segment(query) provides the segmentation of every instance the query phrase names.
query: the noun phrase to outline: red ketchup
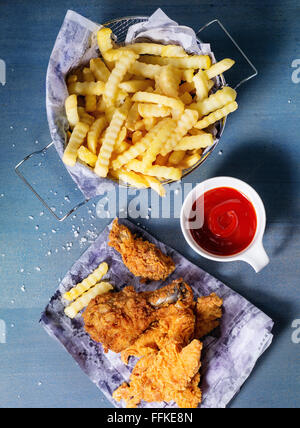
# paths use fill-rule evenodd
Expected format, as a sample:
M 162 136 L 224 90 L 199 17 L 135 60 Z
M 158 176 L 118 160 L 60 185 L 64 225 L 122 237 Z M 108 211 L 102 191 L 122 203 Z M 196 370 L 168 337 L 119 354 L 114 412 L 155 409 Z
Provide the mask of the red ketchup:
M 220 256 L 228 256 L 236 254 L 245 249 L 253 241 L 257 226 L 257 219 L 255 210 L 251 202 L 240 192 L 232 188 L 226 187 L 219 187 L 206 192 L 198 200 L 194 202 L 193 209 L 195 212 L 197 206 L 204 207 L 204 221 L 202 227 L 195 229 L 191 227 L 190 231 L 193 238 L 201 248 L 212 254 Z

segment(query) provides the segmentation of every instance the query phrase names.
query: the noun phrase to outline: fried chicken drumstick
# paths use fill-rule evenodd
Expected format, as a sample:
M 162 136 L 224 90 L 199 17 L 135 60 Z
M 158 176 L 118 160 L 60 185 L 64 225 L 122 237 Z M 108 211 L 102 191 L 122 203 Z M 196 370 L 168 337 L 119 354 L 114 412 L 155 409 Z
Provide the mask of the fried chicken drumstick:
M 151 323 L 160 318 L 169 306 L 176 302 L 182 305 L 190 305 L 193 300 L 193 294 L 189 286 L 181 280 L 177 280 L 160 289 L 150 292 L 145 292 L 137 293 L 132 286 L 125 287 L 122 291 L 115 293 L 108 293 L 99 295 L 90 302 L 83 314 L 84 324 L 85 329 L 95 342 L 101 342 L 105 351 L 110 350 L 118 353 L 124 350 L 134 343 L 141 334 L 149 327 Z
M 152 280 L 164 280 L 174 271 L 175 267 L 173 260 L 164 254 L 153 244 L 140 238 L 135 238 L 128 228 L 126 226 L 119 224 L 116 218 L 113 223 L 109 238 L 108 244 L 121 254 L 123 261 L 126 266 L 135 276 L 139 276 L 145 279 Z

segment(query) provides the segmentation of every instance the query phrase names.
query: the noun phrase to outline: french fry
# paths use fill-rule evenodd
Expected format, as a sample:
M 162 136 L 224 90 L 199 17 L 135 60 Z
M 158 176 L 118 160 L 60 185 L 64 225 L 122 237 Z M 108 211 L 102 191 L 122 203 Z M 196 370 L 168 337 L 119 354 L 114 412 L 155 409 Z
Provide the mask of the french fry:
M 145 188 L 149 187 L 149 185 L 142 175 L 136 173 L 132 171 L 128 171 L 122 170 L 118 169 L 120 170 L 115 170 L 110 172 L 113 176 L 119 180 L 138 188 Z
M 181 95 L 180 95 L 179 99 L 186 105 L 190 105 L 192 103 L 193 99 L 189 92 L 185 92 Z
M 97 99 L 96 95 L 86 95 L 85 98 L 85 110 L 88 112 L 92 112 L 96 110 L 97 104 Z M 84 81 L 89 82 L 93 82 L 96 80 L 95 79 L 94 75 L 90 69 L 90 68 L 85 67 L 82 72 L 83 74 Z
M 143 175 L 144 180 L 148 183 L 149 187 L 150 187 L 159 194 L 159 196 L 163 197 L 166 195 L 166 191 L 164 187 L 160 181 L 156 178 L 151 176 Z
M 186 57 L 180 58 L 165 58 L 156 56 L 144 55 L 139 60 L 145 63 L 163 66 L 166 65 L 171 65 L 177 68 L 182 69 L 204 69 L 206 70 L 210 68 L 211 64 L 211 58 L 207 55 L 191 55 Z
M 130 109 L 128 115 L 126 122 L 126 126 L 128 130 L 134 131 L 135 129 L 135 123 L 140 119 L 140 115 L 138 109 L 138 103 L 134 103 Z
M 92 58 L 90 61 L 90 68 L 96 80 L 99 81 L 107 82 L 108 79 L 110 75 L 110 71 L 109 70 L 104 63 L 100 58 Z
M 133 80 L 125 81 L 119 84 L 119 88 L 120 88 L 129 93 L 133 93 L 146 90 L 149 86 L 154 87 L 154 81 L 152 80 L 148 79 L 146 80 Z
M 162 67 L 160 73 L 158 73 L 156 77 L 156 81 L 160 89 L 162 95 L 167 95 L 165 96 L 177 98 L 178 96 L 179 85 L 181 81 L 181 71 L 171 65 L 167 65 Z
M 96 155 L 89 150 L 89 149 L 84 146 L 81 146 L 78 150 L 78 158 L 93 168 L 95 167 L 97 159 L 97 155 Z
M 101 177 L 106 177 L 108 172 L 110 160 L 117 138 L 123 124 L 126 119 L 126 115 L 121 109 L 117 109 L 114 113 L 111 121 L 106 131 L 99 153 L 95 168 L 95 173 Z
M 63 293 L 63 298 L 69 301 L 70 301 L 74 300 L 87 291 L 101 280 L 107 272 L 108 270 L 108 265 L 106 262 L 102 262 L 98 267 L 81 282 L 77 284 L 67 292 Z
M 175 180 L 175 181 L 180 180 L 182 176 L 182 172 L 179 168 L 169 167 L 165 166 L 153 165 L 149 168 L 145 168 L 142 162 L 136 159 L 132 159 L 129 163 L 126 164 L 126 169 L 134 171 L 143 174 L 156 177 Z
M 105 57 L 106 52 L 114 48 L 113 42 L 111 37 L 112 35 L 112 30 L 109 28 L 105 27 L 100 29 L 97 33 L 97 39 L 99 50 L 107 65 L 110 70 L 114 67 L 114 63 L 107 60 Z
M 186 82 L 191 83 L 193 80 L 194 73 L 194 69 L 181 69 L 181 80 L 182 80 Z
M 160 45 L 161 47 L 161 51 L 160 55 L 163 57 L 187 57 L 188 55 L 182 47 L 177 45 Z
M 145 103 L 139 103 L 138 106 L 138 111 L 140 115 L 144 118 L 155 117 L 166 117 L 170 115 L 171 113 L 171 108 L 169 107 L 164 106 L 155 104 Z
M 166 141 L 174 130 L 176 126 L 176 122 L 170 118 L 165 118 L 160 123 L 160 128 L 153 141 L 147 150 L 143 158 L 142 162 L 145 169 L 149 168 L 155 160 L 157 156 L 160 152 L 161 148 Z
M 112 162 L 113 169 L 117 170 L 130 161 L 145 152 L 155 138 L 162 125 L 159 123 L 153 127 L 144 137 L 135 144 L 131 146 L 128 150 L 117 157 L 117 159 Z
M 180 164 L 179 167 L 183 169 L 185 169 L 189 168 L 193 166 L 201 159 L 201 155 L 198 153 L 197 153 L 190 155 L 186 155 L 186 156 Z
M 83 143 L 89 129 L 89 125 L 86 124 L 81 122 L 78 122 L 75 126 L 72 133 L 66 148 L 64 152 L 63 158 L 63 162 L 67 165 L 71 167 L 75 165 L 77 158 L 78 154 L 77 153 L 79 148 Z
M 186 152 L 185 150 L 176 150 L 172 152 L 169 157 L 168 162 L 171 165 L 177 165 L 184 159 Z
M 78 107 L 78 111 L 80 122 L 82 122 L 88 124 L 90 126 L 92 125 L 95 120 L 95 117 L 87 113 L 83 107 Z
M 176 147 L 176 150 L 192 150 L 197 149 L 204 148 L 213 144 L 214 140 L 212 134 L 208 133 L 201 134 L 203 135 L 187 136 L 183 137 Z
M 194 93 L 196 89 L 195 90 L 195 85 L 193 81 L 191 82 L 185 82 L 179 86 L 179 95 L 181 95 L 186 92 L 190 93 Z
M 130 148 L 130 143 L 126 140 L 124 140 L 115 146 L 113 151 L 111 160 L 113 160 L 117 158 L 117 156 Z
M 69 84 L 68 88 L 69 94 L 84 95 L 82 96 L 90 95 L 94 95 L 98 96 L 103 94 L 104 92 L 105 87 L 105 83 L 101 81 L 96 81 L 98 82 L 76 82 Z
M 143 120 L 145 127 L 146 131 L 148 131 L 154 127 L 158 121 L 158 119 L 154 117 L 147 117 L 143 119 Z
M 71 74 L 73 75 L 69 75 L 67 78 L 67 84 L 73 83 L 77 81 L 78 81 L 78 76 L 75 74 Z
M 77 97 L 74 93 L 73 95 L 69 95 L 66 99 L 65 104 L 66 115 L 71 128 L 74 128 L 75 126 L 79 121 L 79 117 L 77 105 Z
M 131 141 L 132 139 L 132 144 L 134 144 L 143 138 L 144 134 L 143 131 L 139 130 L 135 131 L 132 134 Z
M 105 89 L 103 95 L 105 101 L 108 106 L 113 105 L 115 100 L 118 89 L 118 85 L 120 84 L 130 67 L 137 58 L 136 54 L 132 52 L 128 52 L 127 54 L 124 53 L 117 62 L 110 75 L 105 85 Z
M 131 66 L 129 70 L 132 74 L 139 76 L 143 76 L 143 77 L 151 79 L 155 79 L 156 74 L 160 72 L 161 68 L 159 65 L 146 64 L 142 62 L 136 61 L 131 65 Z
M 177 123 L 177 125 L 171 137 L 163 147 L 160 154 L 165 155 L 175 149 L 175 148 L 178 143 L 187 133 L 192 127 L 194 127 L 198 119 L 198 114 L 195 110 L 185 109 L 184 113 L 182 114 Z
M 206 98 L 208 97 L 209 88 L 208 85 L 208 80 L 206 75 L 203 70 L 199 70 L 195 76 L 193 77 L 193 81 L 195 85 L 197 101 L 201 101 Z
M 96 154 L 97 151 L 98 141 L 101 134 L 108 124 L 108 123 L 105 116 L 102 116 L 95 120 L 95 121 L 91 126 L 87 136 L 87 145 L 89 149 L 92 153 Z
M 141 102 L 158 104 L 162 105 L 178 110 L 182 112 L 184 111 L 184 105 L 181 100 L 157 94 L 144 92 L 138 92 L 133 95 L 132 100 L 134 101 Z
M 72 319 L 83 309 L 88 305 L 90 301 L 98 295 L 106 293 L 113 289 L 113 287 L 110 283 L 106 282 L 102 282 L 97 284 L 91 288 L 72 303 L 69 306 L 65 307 L 64 312 L 68 317 Z
M 222 60 L 221 61 L 214 64 L 209 68 L 206 71 L 205 69 L 205 73 L 208 79 L 211 79 L 223 73 L 229 69 L 234 65 L 235 61 L 227 58 Z
M 216 122 L 225 117 L 229 114 L 238 109 L 238 104 L 234 101 L 230 103 L 224 106 L 223 108 L 216 110 L 196 123 L 195 128 L 202 129 L 206 128 Z
M 159 153 L 156 158 L 155 163 L 155 165 L 163 166 L 167 166 L 169 157 L 170 155 L 170 153 L 168 153 L 168 154 L 164 156 Z
M 200 117 L 204 116 L 216 110 L 221 108 L 230 102 L 235 101 L 237 94 L 235 90 L 229 87 L 224 87 L 213 94 L 212 94 L 207 98 L 203 99 L 203 100 L 196 103 L 191 104 L 189 108 L 195 108 L 198 112 Z

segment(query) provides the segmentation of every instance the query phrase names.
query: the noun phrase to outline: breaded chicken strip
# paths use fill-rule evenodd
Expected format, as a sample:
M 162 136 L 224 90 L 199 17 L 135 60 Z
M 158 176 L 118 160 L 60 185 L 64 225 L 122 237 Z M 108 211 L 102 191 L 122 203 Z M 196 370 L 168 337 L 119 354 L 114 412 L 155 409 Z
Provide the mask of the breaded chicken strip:
M 209 333 L 219 325 L 219 320 L 222 315 L 222 308 L 223 300 L 214 293 L 210 294 L 212 295 L 207 296 L 199 297 L 196 304 L 195 309 L 196 321 L 194 338 L 200 339 L 204 336 Z
M 153 244 L 140 238 L 135 238 L 131 232 L 126 226 L 119 224 L 117 219 L 115 219 L 110 232 L 108 244 L 120 253 L 124 263 L 129 270 L 136 276 L 151 280 L 164 280 L 175 270 L 175 265 L 172 259 L 164 254 Z

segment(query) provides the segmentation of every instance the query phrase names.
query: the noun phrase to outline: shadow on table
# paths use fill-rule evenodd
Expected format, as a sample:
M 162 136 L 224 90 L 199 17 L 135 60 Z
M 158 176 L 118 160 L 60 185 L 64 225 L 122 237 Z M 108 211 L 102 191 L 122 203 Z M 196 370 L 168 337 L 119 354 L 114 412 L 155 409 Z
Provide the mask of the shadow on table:
M 241 142 L 239 148 L 230 152 L 228 159 L 224 157 L 224 161 L 216 170 L 212 172 L 212 176 L 232 176 L 242 180 L 254 187 L 261 197 L 265 206 L 267 219 L 266 234 L 272 230 L 272 224 L 282 221 L 287 222 L 290 220 L 290 225 L 284 229 L 284 234 L 281 236 L 276 236 L 276 241 L 272 241 L 272 246 L 269 250 L 273 256 L 280 254 L 296 237 L 294 231 L 292 221 L 296 216 L 293 205 L 296 188 L 293 188 L 293 172 L 296 166 L 294 161 L 288 152 L 284 150 L 283 145 L 278 143 L 262 141 L 253 141 Z

